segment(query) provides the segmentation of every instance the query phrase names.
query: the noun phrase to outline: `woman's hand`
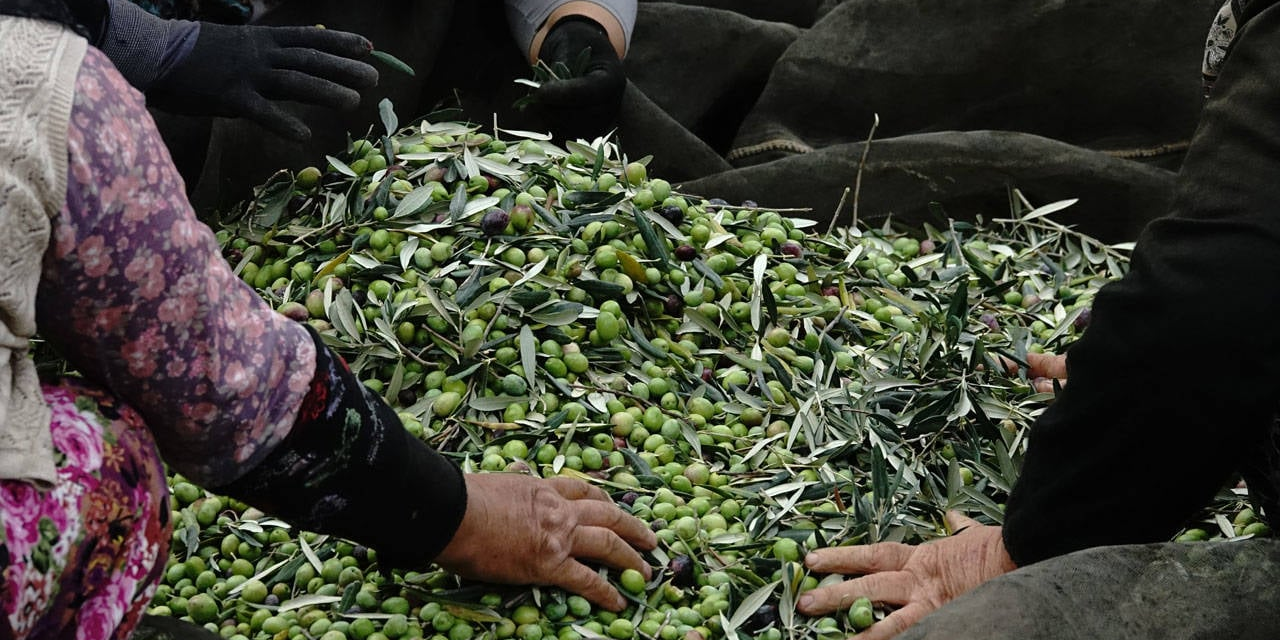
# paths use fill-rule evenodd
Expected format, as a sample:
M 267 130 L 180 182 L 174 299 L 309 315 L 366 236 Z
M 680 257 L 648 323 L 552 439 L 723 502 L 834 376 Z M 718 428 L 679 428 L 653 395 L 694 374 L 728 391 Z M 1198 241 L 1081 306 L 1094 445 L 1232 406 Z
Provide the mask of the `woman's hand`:
M 850 607 L 859 597 L 868 597 L 873 603 L 894 605 L 900 608 L 859 634 L 859 640 L 885 640 L 897 635 L 940 606 L 985 582 L 1016 568 L 1003 546 L 1000 527 L 983 525 L 956 512 L 949 512 L 946 517 L 948 526 L 956 535 L 917 546 L 894 543 L 884 543 L 821 549 L 808 553 L 804 562 L 810 570 L 821 573 L 858 574 L 862 577 L 813 590 L 801 596 L 797 604 L 800 611 L 806 615 L 819 616 Z
M 1055 393 L 1055 382 L 1057 387 L 1065 386 L 1067 382 L 1067 354 L 1049 354 L 1027 353 L 1027 360 L 1028 367 L 1027 376 L 1032 382 L 1033 388 L 1040 393 Z M 1009 375 L 1017 375 L 1020 369 L 1019 365 L 1010 359 L 1001 357 L 1001 362 Z
M 596 563 L 620 570 L 631 568 L 639 571 L 649 580 L 653 571 L 636 549 L 651 550 L 656 546 L 656 535 L 642 522 L 617 507 L 602 490 L 580 481 L 564 478 L 540 479 L 518 474 L 467 474 L 467 507 L 461 525 L 436 562 L 443 567 L 464 577 L 495 583 L 553 585 L 581 595 L 596 604 L 614 612 L 624 609 L 627 601 L 596 571 L 583 563 Z

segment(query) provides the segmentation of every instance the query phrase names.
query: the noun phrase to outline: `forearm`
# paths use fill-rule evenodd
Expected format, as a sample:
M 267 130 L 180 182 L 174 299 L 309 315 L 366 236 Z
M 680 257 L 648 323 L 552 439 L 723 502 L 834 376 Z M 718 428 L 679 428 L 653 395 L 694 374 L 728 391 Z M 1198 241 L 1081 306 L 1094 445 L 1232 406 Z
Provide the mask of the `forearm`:
M 1280 7 L 1264 11 L 1246 27 L 1205 110 L 1183 166 L 1172 214 L 1151 224 L 1138 242 L 1130 274 L 1098 295 L 1090 328 L 1069 354 L 1070 383 L 1033 429 L 1023 471 L 1008 506 L 1004 539 L 1012 557 L 1021 565 L 1089 546 L 1167 540 L 1261 444 L 1275 412 L 1274 391 L 1280 383 L 1280 334 L 1273 324 L 1280 311 L 1280 185 L 1271 174 L 1280 150 L 1280 121 L 1271 116 L 1280 76 L 1274 35 L 1280 34 Z
M 521 50 L 526 52 L 530 61 L 536 61 L 541 44 L 550 28 L 559 20 L 572 16 L 582 16 L 592 19 L 604 27 L 619 57 L 625 57 L 635 24 L 637 8 L 635 0 L 507 0 L 507 12 L 513 34 Z
M 166 20 L 155 16 L 126 0 L 108 0 L 108 15 L 103 25 L 101 38 L 94 44 L 104 52 L 131 85 L 145 92 L 158 80 L 162 78 L 189 54 L 199 34 L 201 23 L 181 20 Z
M 343 361 L 326 348 L 318 335 L 311 331 L 317 355 L 315 374 L 290 436 L 265 459 L 236 482 L 216 488 L 308 529 L 335 534 L 362 542 L 377 549 L 384 565 L 400 568 L 423 568 L 450 542 L 466 511 L 467 493 L 460 469 L 406 431 L 396 413 L 353 375 Z

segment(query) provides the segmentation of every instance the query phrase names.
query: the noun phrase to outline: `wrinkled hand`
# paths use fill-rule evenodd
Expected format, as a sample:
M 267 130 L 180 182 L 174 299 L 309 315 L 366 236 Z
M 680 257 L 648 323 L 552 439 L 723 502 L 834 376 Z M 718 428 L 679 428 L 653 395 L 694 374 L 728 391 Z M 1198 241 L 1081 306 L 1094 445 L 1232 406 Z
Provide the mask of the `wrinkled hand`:
M 888 543 L 822 549 L 808 553 L 804 562 L 810 570 L 821 573 L 865 574 L 858 578 L 808 592 L 797 603 L 800 611 L 806 615 L 818 616 L 849 607 L 860 597 L 867 597 L 874 603 L 901 607 L 859 634 L 859 640 L 886 640 L 900 633 L 937 608 L 986 581 L 1016 568 L 1004 549 L 1000 527 L 985 526 L 956 512 L 949 512 L 946 517 L 949 528 L 958 534 L 918 546 Z
M 652 569 L 635 549 L 650 550 L 656 546 L 656 535 L 642 522 L 615 505 L 602 490 L 580 481 L 564 478 L 540 479 L 518 474 L 470 474 L 466 477 L 468 504 L 463 520 L 452 541 L 436 559 L 437 564 L 462 576 L 488 582 L 511 584 L 553 585 L 578 594 L 598 605 L 616 612 L 625 608 L 626 601 L 605 579 L 582 562 L 598 563 L 616 569 L 635 569 L 651 579 Z
M 228 26 L 202 22 L 198 38 L 191 52 L 148 91 L 148 100 L 161 108 L 175 113 L 248 118 L 280 135 L 297 140 L 310 139 L 311 131 L 299 118 L 286 112 L 277 102 L 292 101 L 351 111 L 361 103 L 360 91 L 377 85 L 378 71 L 360 59 L 372 52 L 372 44 L 360 35 L 311 27 Z
M 588 18 L 575 16 L 556 21 L 541 45 L 538 57 L 541 62 L 553 67 L 558 63 L 573 67 L 583 51 L 590 51 L 587 67 L 579 76 L 546 82 L 531 94 L 532 103 L 537 112 L 558 136 L 573 138 L 599 136 L 615 126 L 626 85 L 626 78 L 623 64 L 603 27 Z
M 1067 367 L 1067 355 L 1027 353 L 1027 360 L 1028 367 L 1027 376 L 1032 382 L 1033 388 L 1039 393 L 1055 393 L 1055 381 L 1058 387 L 1065 386 L 1068 378 Z M 1020 369 L 1019 365 L 1010 359 L 1001 356 L 1000 360 L 1009 375 L 1017 375 Z

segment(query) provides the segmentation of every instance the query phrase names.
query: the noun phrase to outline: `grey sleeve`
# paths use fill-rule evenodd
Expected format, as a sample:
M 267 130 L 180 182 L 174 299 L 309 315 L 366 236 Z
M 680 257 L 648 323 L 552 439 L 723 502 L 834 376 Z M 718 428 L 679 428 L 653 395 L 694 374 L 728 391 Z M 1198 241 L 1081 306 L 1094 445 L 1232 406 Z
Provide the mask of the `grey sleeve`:
M 556 9 L 571 0 L 506 0 L 507 14 L 513 36 L 522 52 L 529 50 L 535 34 Z M 622 26 L 628 48 L 635 25 L 637 10 L 637 0 L 588 0 L 612 13 Z
M 145 92 L 158 80 L 164 77 L 190 53 L 199 34 L 200 26 L 198 22 L 162 19 L 147 12 L 127 0 L 109 0 L 109 13 L 100 48 L 132 86 Z

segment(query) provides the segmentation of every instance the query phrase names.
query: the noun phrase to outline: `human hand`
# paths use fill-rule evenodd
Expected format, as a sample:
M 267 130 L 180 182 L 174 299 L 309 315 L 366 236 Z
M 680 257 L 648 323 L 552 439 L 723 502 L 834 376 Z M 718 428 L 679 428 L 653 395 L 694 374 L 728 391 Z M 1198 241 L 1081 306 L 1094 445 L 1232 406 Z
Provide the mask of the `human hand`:
M 584 52 L 589 52 L 585 69 L 573 77 L 547 81 L 531 94 L 531 104 L 557 135 L 570 138 L 599 136 L 615 125 L 626 85 L 624 67 L 604 27 L 587 17 L 573 16 L 557 21 L 548 33 L 539 50 L 538 60 L 553 68 L 560 62 L 572 71 Z
M 539 479 L 519 474 L 467 474 L 467 507 L 461 524 L 452 540 L 435 560 L 439 565 L 464 577 L 495 583 L 553 585 L 578 594 L 600 606 L 616 612 L 626 607 L 626 601 L 602 576 L 582 563 L 587 560 L 620 570 L 629 568 L 640 571 L 648 579 L 652 577 L 652 569 L 635 549 L 652 550 L 657 544 L 656 536 L 644 523 L 624 512 L 599 489 L 580 481 L 566 478 Z
M 799 610 L 806 615 L 819 616 L 850 606 L 860 597 L 868 597 L 873 603 L 894 605 L 900 608 L 859 634 L 859 640 L 886 640 L 900 633 L 940 606 L 985 582 L 1016 568 L 1004 548 L 1000 527 L 983 525 L 954 511 L 946 514 L 947 525 L 955 535 L 918 546 L 895 543 L 883 543 L 822 549 L 809 552 L 804 559 L 807 568 L 818 573 L 863 574 L 861 577 L 813 590 L 801 596 L 797 604 Z
M 283 109 L 277 102 L 288 101 L 318 105 L 341 110 L 352 110 L 361 103 L 360 91 L 375 86 L 378 80 L 377 69 L 360 60 L 372 51 L 372 44 L 360 35 L 311 27 L 228 26 L 201 22 L 199 36 L 190 53 L 147 91 L 149 100 L 160 108 L 181 114 L 245 117 L 284 137 L 300 140 L 310 139 L 311 131 L 303 121 Z
M 1041 354 L 1028 352 L 1027 357 L 1027 376 L 1032 382 L 1033 389 L 1041 393 L 1055 393 L 1055 382 L 1057 387 L 1065 386 L 1068 378 L 1066 354 Z M 1017 375 L 1020 370 L 1020 366 L 1012 360 L 1000 355 L 1001 364 L 1009 375 Z

